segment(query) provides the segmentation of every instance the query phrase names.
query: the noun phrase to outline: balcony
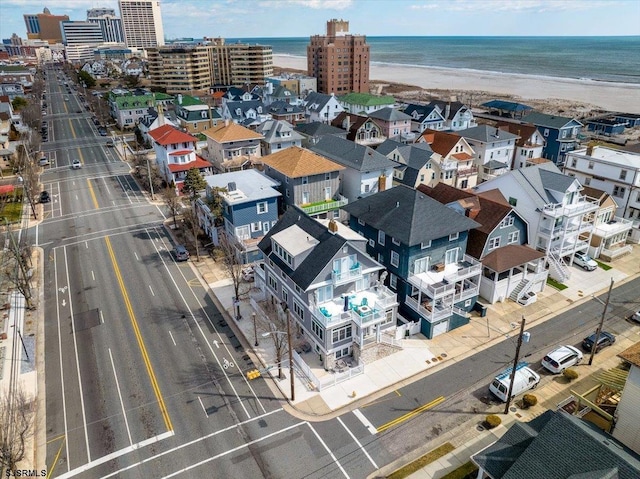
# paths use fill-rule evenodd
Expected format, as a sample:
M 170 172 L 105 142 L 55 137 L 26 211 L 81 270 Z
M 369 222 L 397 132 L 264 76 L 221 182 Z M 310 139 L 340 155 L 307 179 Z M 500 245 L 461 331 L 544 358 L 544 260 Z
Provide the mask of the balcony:
M 347 270 L 333 271 L 332 274 L 332 279 L 334 286 L 351 282 L 356 280 L 362 276 L 362 266 L 358 263 Z
M 542 209 L 544 214 L 555 218 L 564 216 L 569 217 L 588 213 L 596 211 L 599 207 L 599 200 L 597 199 L 585 196 L 581 196 L 578 201 L 572 204 L 565 205 L 561 203 L 551 203 L 544 205 Z
M 423 318 L 430 322 L 434 322 L 451 316 L 453 311 L 452 307 L 445 305 L 440 301 L 436 301 L 435 303 L 428 301 L 423 301 L 419 304 L 417 299 L 407 296 L 405 299 L 405 304 L 418 313 Z
M 619 217 L 615 217 L 614 219 L 608 222 L 604 223 L 597 224 L 593 230 L 593 234 L 603 238 L 608 238 L 618 234 L 623 233 L 632 229 L 633 227 L 633 221 Z
M 334 200 L 324 201 L 312 204 L 300 205 L 299 208 L 303 210 L 306 214 L 310 215 L 320 214 L 329 211 L 333 210 L 338 209 L 344 206 L 348 203 L 348 199 L 340 195 L 338 200 Z
M 339 324 L 353 321 L 360 327 L 386 320 L 386 310 L 397 305 L 396 294 L 384 286 L 376 286 L 376 287 L 351 294 L 345 297 L 339 297 L 327 302 L 322 303 L 312 311 L 313 317 L 326 327 L 333 327 Z
M 458 293 L 459 295 L 469 290 L 469 283 L 473 284 L 475 289 L 477 287 L 476 283 L 472 281 L 465 281 L 480 276 L 482 267 L 481 263 L 471 256 L 465 255 L 462 261 L 455 263 L 444 265 L 444 268 L 434 266 L 432 270 L 409 276 L 408 282 L 423 292 L 427 296 L 435 300 Z
M 469 168 L 459 169 L 458 168 L 457 174 L 459 178 L 463 177 L 467 177 L 475 175 L 479 172 L 477 166 L 473 166 Z

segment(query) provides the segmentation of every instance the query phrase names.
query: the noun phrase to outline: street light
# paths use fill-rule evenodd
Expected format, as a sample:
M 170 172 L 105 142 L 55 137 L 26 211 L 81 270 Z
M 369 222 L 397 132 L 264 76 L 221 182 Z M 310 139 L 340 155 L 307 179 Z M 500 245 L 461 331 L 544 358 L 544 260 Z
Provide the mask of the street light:
M 292 403 L 295 399 L 294 380 L 294 367 L 293 358 L 292 343 L 290 321 L 289 313 L 290 312 L 286 311 L 287 317 L 287 332 L 278 331 L 274 331 L 263 333 L 261 337 L 268 337 L 269 335 L 282 334 L 286 334 L 288 342 L 288 354 L 290 370 L 290 377 L 291 399 Z

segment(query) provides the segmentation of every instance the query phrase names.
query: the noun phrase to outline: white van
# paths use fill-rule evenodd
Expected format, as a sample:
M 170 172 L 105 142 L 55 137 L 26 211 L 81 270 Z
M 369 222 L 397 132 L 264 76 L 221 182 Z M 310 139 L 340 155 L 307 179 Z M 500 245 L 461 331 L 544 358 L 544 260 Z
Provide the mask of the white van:
M 517 365 L 513 384 L 512 397 L 520 394 L 528 390 L 536 388 L 540 380 L 540 376 L 528 367 L 528 363 L 522 362 Z M 493 379 L 489 387 L 490 392 L 503 402 L 506 402 L 509 389 L 512 368 L 508 368 Z

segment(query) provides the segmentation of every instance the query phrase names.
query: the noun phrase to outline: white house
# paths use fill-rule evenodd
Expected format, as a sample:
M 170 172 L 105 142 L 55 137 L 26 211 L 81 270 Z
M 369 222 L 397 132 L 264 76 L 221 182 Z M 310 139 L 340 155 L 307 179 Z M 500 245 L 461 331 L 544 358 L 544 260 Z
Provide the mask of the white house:
M 523 168 L 541 160 L 543 157 L 543 152 L 545 144 L 545 139 L 538 129 L 533 125 L 516 124 L 507 122 L 499 122 L 496 126 L 502 130 L 507 131 L 518 136 L 516 140 L 516 146 L 513 160 L 511 168 L 516 169 Z
M 308 123 L 317 122 L 328 124 L 330 124 L 344 109 L 333 93 L 329 95 L 315 92 L 310 92 L 305 98 L 303 102 L 306 117 Z
M 464 138 L 474 151 L 474 162 L 478 169 L 478 179 L 480 182 L 489 180 L 507 172 L 511 169 L 516 143 L 518 136 L 506 131 L 485 124 L 459 131 L 457 133 Z

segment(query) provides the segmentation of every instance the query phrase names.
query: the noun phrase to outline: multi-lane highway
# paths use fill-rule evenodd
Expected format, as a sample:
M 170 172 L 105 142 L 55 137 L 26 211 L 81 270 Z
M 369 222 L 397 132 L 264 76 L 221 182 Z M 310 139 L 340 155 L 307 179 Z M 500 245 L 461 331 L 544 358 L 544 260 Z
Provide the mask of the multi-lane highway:
M 44 205 L 44 221 L 29 230 L 30 239 L 45 250 L 45 350 L 47 465 L 51 477 L 183 477 L 286 478 L 363 477 L 458 424 L 487 410 L 486 379 L 505 366 L 513 355 L 513 342 L 505 341 L 352 411 L 326 421 L 308 421 L 287 413 L 263 379 L 247 381 L 245 371 L 255 368 L 243 351 L 234 349 L 229 338 L 233 334 L 189 263 L 176 263 L 171 254 L 172 240 L 163 226 L 166 211 L 148 201 L 129 174 L 129 168 L 99 134 L 74 90 L 69 92 L 62 74 L 50 68 L 47 77 L 49 140 L 43 147 L 52 161 L 40 179 L 53 200 Z M 576 345 L 586 332 L 592 330 L 602 308 L 594 300 L 531 329 L 532 340 L 522 351 L 534 363 L 552 346 L 566 342 Z M 618 335 L 633 327 L 622 320 L 628 309 L 613 310 L 607 328 Z M 614 289 L 616 301 L 639 301 L 638 281 Z M 72 159 L 81 159 L 81 169 L 71 169 Z M 431 410 L 424 406 L 445 397 L 444 401 Z

